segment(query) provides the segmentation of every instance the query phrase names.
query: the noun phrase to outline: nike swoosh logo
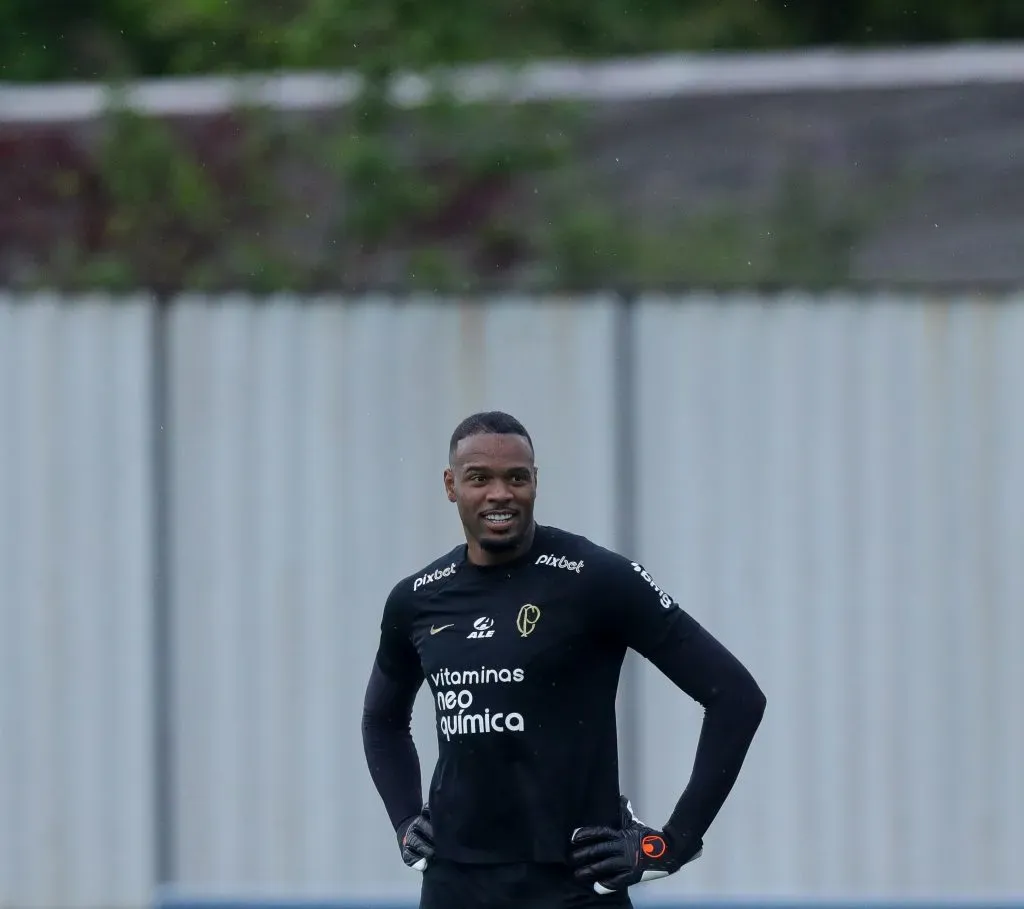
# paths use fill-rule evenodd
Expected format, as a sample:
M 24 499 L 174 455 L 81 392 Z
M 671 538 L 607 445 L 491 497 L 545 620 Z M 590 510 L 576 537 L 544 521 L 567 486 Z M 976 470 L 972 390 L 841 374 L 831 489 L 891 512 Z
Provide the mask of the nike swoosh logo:
M 454 622 L 449 624 L 438 627 L 431 626 L 430 633 L 432 636 L 447 628 L 453 627 Z

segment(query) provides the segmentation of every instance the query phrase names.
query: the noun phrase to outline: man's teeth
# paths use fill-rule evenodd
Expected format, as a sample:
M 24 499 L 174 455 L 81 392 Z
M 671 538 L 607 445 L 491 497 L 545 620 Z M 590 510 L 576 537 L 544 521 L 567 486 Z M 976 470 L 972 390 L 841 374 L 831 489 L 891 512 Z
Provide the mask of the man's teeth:
M 485 520 L 492 523 L 503 523 L 509 521 L 513 517 L 511 513 L 493 513 L 485 516 Z

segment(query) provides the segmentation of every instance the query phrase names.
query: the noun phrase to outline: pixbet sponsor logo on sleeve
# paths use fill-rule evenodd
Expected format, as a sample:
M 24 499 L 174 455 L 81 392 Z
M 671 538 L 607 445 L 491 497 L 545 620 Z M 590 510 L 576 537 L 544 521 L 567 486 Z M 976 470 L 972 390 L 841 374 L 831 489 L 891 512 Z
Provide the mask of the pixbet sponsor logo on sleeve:
M 638 563 L 634 561 L 631 563 L 634 571 L 640 573 L 641 577 L 648 583 L 659 596 L 661 605 L 666 609 L 672 608 L 673 602 L 672 598 L 659 587 L 654 581 L 650 574 Z

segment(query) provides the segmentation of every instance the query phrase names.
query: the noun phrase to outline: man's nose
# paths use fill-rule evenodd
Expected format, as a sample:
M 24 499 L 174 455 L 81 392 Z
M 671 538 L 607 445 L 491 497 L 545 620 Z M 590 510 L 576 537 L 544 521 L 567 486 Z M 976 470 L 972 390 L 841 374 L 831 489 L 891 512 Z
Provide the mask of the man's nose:
M 494 502 L 506 502 L 512 499 L 512 493 L 510 488 L 507 484 L 500 480 L 495 480 L 490 486 L 488 492 L 488 499 Z

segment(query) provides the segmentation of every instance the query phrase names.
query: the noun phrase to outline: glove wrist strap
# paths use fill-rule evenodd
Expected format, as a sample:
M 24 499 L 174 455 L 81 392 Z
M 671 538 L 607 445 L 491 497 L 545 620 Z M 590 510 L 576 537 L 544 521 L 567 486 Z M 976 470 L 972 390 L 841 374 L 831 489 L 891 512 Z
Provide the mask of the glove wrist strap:
M 684 864 L 699 856 L 703 847 L 701 838 L 692 833 L 681 831 L 669 824 L 661 831 L 667 847 L 666 858 Z

